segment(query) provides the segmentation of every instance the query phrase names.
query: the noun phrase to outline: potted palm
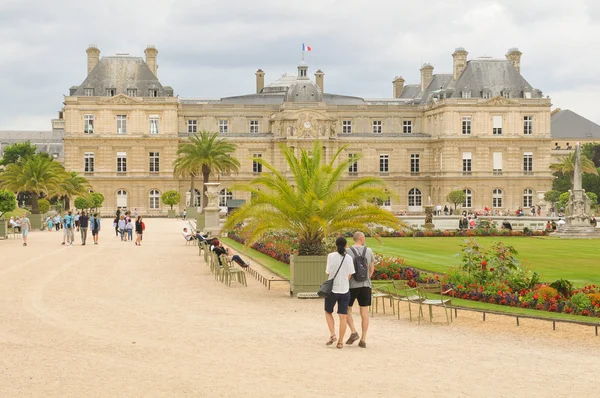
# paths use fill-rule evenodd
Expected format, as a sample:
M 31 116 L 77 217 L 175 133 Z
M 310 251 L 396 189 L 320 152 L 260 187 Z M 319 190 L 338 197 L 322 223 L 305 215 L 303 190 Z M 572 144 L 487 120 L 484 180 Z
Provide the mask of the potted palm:
M 175 218 L 176 216 L 176 210 L 173 209 L 173 206 L 179 203 L 181 199 L 181 195 L 178 191 L 172 190 L 171 190 L 164 192 L 161 196 L 161 200 L 165 205 L 169 205 L 171 207 L 168 211 L 168 218 Z
M 248 237 L 245 244 L 249 245 L 261 239 L 268 232 L 282 232 L 295 236 L 298 241 L 298 253 L 291 256 L 290 271 L 290 292 L 292 296 L 304 292 L 316 292 L 325 275 L 327 244 L 340 234 L 355 230 L 372 231 L 375 225 L 399 228 L 402 224 L 392 213 L 374 204 L 374 198 L 386 199 L 389 195 L 383 180 L 373 177 L 365 177 L 342 185 L 340 180 L 350 165 L 357 161 L 358 157 L 345 160 L 338 158 L 345 147 L 340 148 L 328 163 L 324 162 L 322 156 L 322 144 L 318 141 L 313 144 L 312 151 L 301 150 L 299 156 L 294 155 L 293 150 L 283 145 L 279 146 L 293 176 L 291 181 L 276 168 L 263 159 L 253 159 L 269 171 L 245 185 L 234 186 L 232 189 L 249 192 L 252 199 L 230 215 L 225 224 L 225 229 L 240 227 L 241 233 Z
M 10 191 L 6 190 L 0 190 L 0 237 L 6 240 L 7 236 L 8 228 L 7 221 L 3 217 L 4 214 L 15 210 L 17 205 L 16 197 L 14 193 Z

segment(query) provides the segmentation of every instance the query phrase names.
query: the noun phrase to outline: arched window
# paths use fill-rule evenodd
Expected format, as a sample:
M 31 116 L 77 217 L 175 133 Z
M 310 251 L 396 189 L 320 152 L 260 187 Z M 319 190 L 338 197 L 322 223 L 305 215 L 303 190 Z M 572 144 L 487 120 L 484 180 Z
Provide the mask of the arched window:
M 472 206 L 472 190 L 468 188 L 466 188 L 465 190 L 464 188 L 465 198 L 465 202 L 464 202 L 462 207 L 467 208 L 471 208 Z
M 492 208 L 502 208 L 503 196 L 503 191 L 500 189 L 495 189 L 493 190 L 492 199 Z
M 116 194 L 117 198 L 117 208 L 127 208 L 128 206 L 128 194 L 126 190 L 120 189 L 122 190 L 118 190 Z
M 529 188 L 528 188 L 523 191 L 523 207 L 525 208 L 529 208 L 533 206 L 533 190 Z
M 416 206 L 422 206 L 422 198 L 421 191 L 417 188 L 413 188 L 409 191 L 408 196 L 408 205 L 409 207 Z
M 155 210 L 156 210 L 160 208 L 160 192 L 157 190 L 151 190 L 149 194 L 149 208 Z
M 200 206 L 201 196 L 201 194 L 199 190 L 198 189 L 194 189 L 195 191 L 194 199 L 195 199 L 193 204 L 191 203 L 190 194 L 190 190 L 187 191 L 186 196 L 186 205 L 190 207 L 196 207 Z
M 226 207 L 227 205 L 227 200 L 232 199 L 233 199 L 233 196 L 231 191 L 224 189 L 222 189 L 219 193 L 219 206 L 222 207 Z

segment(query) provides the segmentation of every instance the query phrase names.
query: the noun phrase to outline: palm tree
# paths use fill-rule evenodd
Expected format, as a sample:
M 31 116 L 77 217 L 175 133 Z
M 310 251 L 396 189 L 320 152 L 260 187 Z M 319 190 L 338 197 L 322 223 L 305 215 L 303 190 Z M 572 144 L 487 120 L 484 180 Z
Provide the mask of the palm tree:
M 292 183 L 273 166 L 262 159 L 255 159 L 271 172 L 255 179 L 248 185 L 235 186 L 231 188 L 250 192 L 253 199 L 230 215 L 225 225 L 226 229 L 241 224 L 242 232 L 248 238 L 246 243 L 251 244 L 270 232 L 285 232 L 296 236 L 299 242 L 299 255 L 322 255 L 326 253 L 326 239 L 341 233 L 354 230 L 372 230 L 372 226 L 376 224 L 395 228 L 399 228 L 402 224 L 396 216 L 373 203 L 373 198 L 385 199 L 390 196 L 382 179 L 371 177 L 365 177 L 342 186 L 340 182 L 341 178 L 350 165 L 358 160 L 358 157 L 337 162 L 339 155 L 345 147 L 341 147 L 329 163 L 322 164 L 322 149 L 320 142 L 315 142 L 311 152 L 303 150 L 298 158 L 289 147 L 279 145 L 293 175 Z
M 50 158 L 45 156 L 37 155 L 24 159 L 20 162 L 8 165 L 5 170 L 0 176 L 0 186 L 17 193 L 26 192 L 30 193 L 32 201 L 32 214 L 38 214 L 38 199 L 42 196 L 47 196 L 49 197 L 60 194 L 62 181 L 67 177 L 67 173 L 61 165 Z
M 195 177 L 201 174 L 203 178 L 203 183 L 209 182 L 210 173 L 237 172 L 239 169 L 239 161 L 230 155 L 235 151 L 236 145 L 224 139 L 219 139 L 217 133 L 213 133 L 206 131 L 202 131 L 190 137 L 188 142 L 180 143 L 177 152 L 179 156 L 173 163 L 175 176 L 189 176 L 191 179 L 190 192 L 192 200 L 191 203 L 194 204 L 195 194 L 194 183 Z M 206 194 L 207 187 L 203 184 L 202 208 L 203 210 L 208 201 Z
M 551 164 L 550 167 L 551 170 L 556 173 L 560 173 L 564 175 L 570 175 L 570 181 L 572 186 L 574 175 L 575 152 L 571 152 L 568 156 L 562 157 L 558 163 Z M 582 154 L 581 156 L 582 170 L 583 173 L 598 175 L 598 171 L 593 162 L 586 156 Z
M 63 196 L 65 200 L 65 210 L 70 210 L 70 201 L 72 197 L 80 195 L 85 195 L 91 187 L 88 181 L 85 177 L 81 176 L 76 172 L 67 172 L 66 176 L 61 183 L 61 189 L 59 194 Z

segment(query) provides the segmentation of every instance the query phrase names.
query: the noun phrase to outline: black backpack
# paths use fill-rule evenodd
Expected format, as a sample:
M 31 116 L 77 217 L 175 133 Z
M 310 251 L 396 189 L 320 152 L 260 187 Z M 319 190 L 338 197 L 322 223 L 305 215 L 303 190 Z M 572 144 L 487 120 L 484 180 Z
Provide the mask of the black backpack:
M 355 272 L 352 277 L 357 281 L 360 282 L 368 280 L 369 274 L 369 266 L 367 260 L 365 256 L 367 248 L 363 247 L 363 251 L 360 255 L 354 247 L 350 248 L 354 256 L 353 257 Z

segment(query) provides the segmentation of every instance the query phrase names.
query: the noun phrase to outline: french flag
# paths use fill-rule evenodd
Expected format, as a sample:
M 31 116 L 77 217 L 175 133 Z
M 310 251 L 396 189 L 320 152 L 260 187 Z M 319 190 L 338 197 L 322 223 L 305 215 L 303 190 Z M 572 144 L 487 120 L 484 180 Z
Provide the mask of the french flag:
M 309 52 L 313 49 L 311 47 L 306 45 L 303 42 L 302 44 L 302 51 L 306 51 Z

